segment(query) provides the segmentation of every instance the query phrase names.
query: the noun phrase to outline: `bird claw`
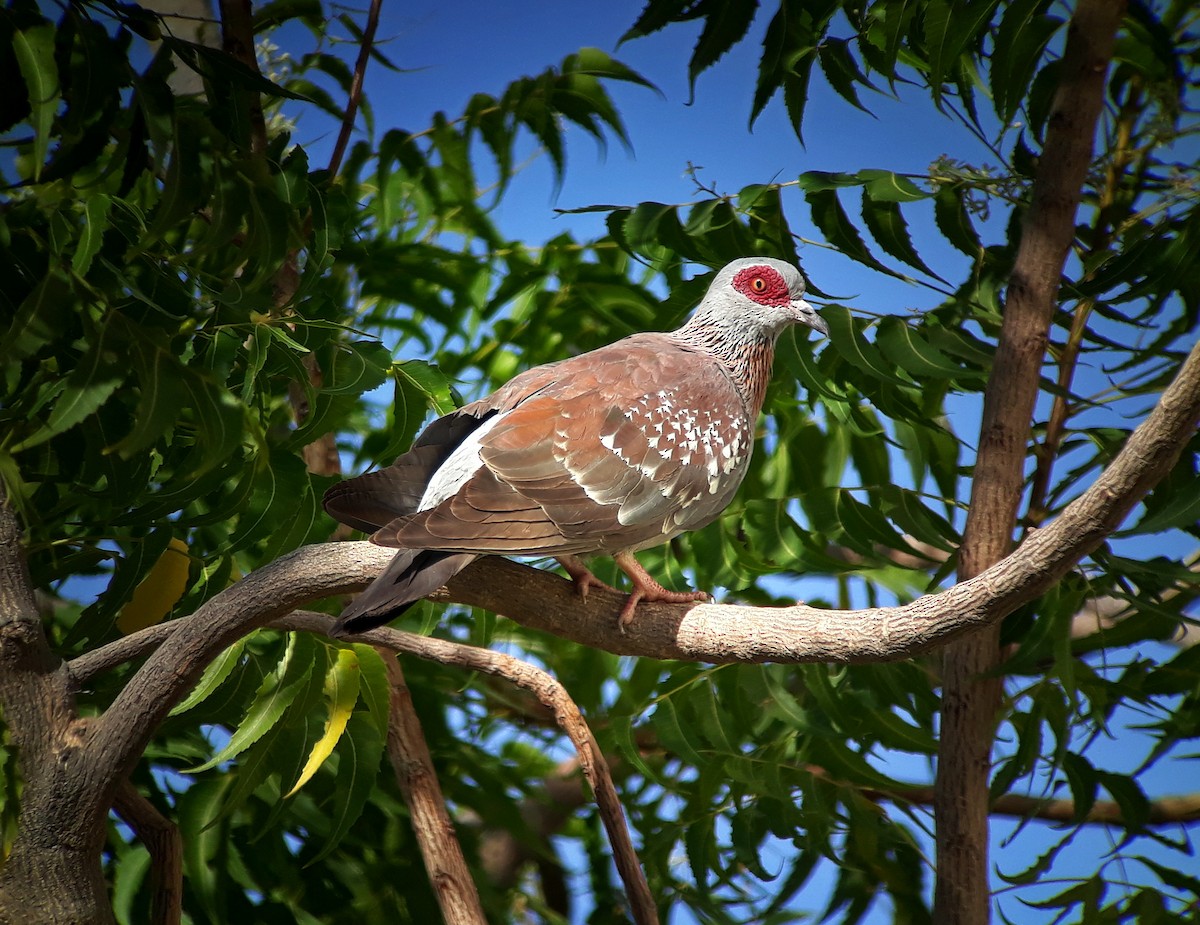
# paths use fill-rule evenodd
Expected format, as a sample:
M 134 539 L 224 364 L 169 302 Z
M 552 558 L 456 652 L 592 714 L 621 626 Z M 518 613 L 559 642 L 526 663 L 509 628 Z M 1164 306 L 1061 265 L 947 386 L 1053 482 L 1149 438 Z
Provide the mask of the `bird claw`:
M 638 588 L 629 594 L 619 616 L 618 627 L 622 634 L 626 633 L 633 620 L 634 613 L 638 604 L 643 601 L 663 603 L 710 603 L 715 599 L 708 591 L 694 591 L 682 592 L 672 591 L 659 586 L 651 589 Z

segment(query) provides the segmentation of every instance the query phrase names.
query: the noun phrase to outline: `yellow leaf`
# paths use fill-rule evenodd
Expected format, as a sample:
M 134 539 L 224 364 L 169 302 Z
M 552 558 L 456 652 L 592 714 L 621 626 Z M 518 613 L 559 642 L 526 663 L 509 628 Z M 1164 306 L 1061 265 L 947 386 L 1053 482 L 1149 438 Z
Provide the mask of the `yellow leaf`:
M 173 538 L 158 560 L 134 590 L 133 596 L 120 610 L 117 620 L 117 627 L 123 634 L 129 634 L 162 621 L 183 595 L 188 585 L 190 559 L 186 542 L 178 538 Z
M 326 675 L 324 691 L 330 710 L 322 736 L 315 744 L 295 784 L 285 796 L 290 797 L 308 782 L 332 752 L 345 729 L 358 698 L 360 682 L 360 671 L 357 654 L 350 648 L 343 648 L 338 650 L 338 657 Z

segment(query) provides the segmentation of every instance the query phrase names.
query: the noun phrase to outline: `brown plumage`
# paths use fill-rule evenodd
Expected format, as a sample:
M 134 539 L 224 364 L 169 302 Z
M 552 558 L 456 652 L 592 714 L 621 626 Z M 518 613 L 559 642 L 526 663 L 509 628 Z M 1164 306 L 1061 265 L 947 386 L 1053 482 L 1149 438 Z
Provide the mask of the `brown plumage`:
M 576 556 L 609 553 L 634 585 L 622 613 L 621 626 L 627 625 L 639 600 L 689 601 L 708 597 L 701 592 L 673 592 L 659 586 L 631 554 L 710 523 L 730 502 L 746 471 L 778 334 L 789 324 L 802 323 L 824 332 L 825 325 L 803 298 L 804 281 L 794 266 L 768 258 L 744 258 L 721 269 L 691 319 L 676 332 L 637 334 L 592 352 L 523 372 L 490 396 L 433 421 L 393 466 L 336 484 L 325 495 L 324 506 L 336 519 L 372 534 L 372 542 L 401 549 L 384 573 L 346 609 L 337 623 L 339 632 L 358 632 L 387 621 L 446 582 L 480 554 L 557 556 L 582 592 L 599 583 Z

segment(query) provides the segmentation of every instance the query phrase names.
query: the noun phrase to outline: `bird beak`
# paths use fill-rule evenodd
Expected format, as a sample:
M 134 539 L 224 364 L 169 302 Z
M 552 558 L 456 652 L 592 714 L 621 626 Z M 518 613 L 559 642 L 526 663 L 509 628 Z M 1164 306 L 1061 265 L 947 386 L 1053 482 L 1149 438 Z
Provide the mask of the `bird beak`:
M 827 336 L 829 332 L 827 324 L 810 304 L 800 298 L 791 302 L 797 322 L 804 324 Z

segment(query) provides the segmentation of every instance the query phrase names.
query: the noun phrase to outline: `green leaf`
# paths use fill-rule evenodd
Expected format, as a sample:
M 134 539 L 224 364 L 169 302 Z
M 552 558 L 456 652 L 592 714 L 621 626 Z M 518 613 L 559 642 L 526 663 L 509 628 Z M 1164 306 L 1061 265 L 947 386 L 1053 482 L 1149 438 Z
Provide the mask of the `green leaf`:
M 914 248 L 898 203 L 893 201 L 876 201 L 870 197 L 868 190 L 864 188 L 863 197 L 862 215 L 867 228 L 875 239 L 888 254 L 906 263 L 939 280 L 943 279 L 927 266 Z
M 71 646 L 96 640 L 110 632 L 118 611 L 131 597 L 137 586 L 162 556 L 174 535 L 173 529 L 168 525 L 153 530 L 143 537 L 132 538 L 124 547 L 107 587 L 97 600 L 87 607 L 67 635 L 64 645 Z
M 303 461 L 291 453 L 273 447 L 268 457 L 260 457 L 254 466 L 253 489 L 248 501 L 237 511 L 237 526 L 228 537 L 226 548 L 230 551 L 241 550 L 270 535 L 295 519 L 298 502 L 311 488 L 307 469 Z
M 1182 893 L 1189 894 L 1193 897 L 1200 897 L 1200 878 L 1188 874 L 1183 871 L 1162 865 L 1144 856 L 1137 859 L 1148 867 L 1168 886 Z
M 107 326 L 101 328 L 95 335 L 96 339 L 68 376 L 44 425 L 34 433 L 11 448 L 14 453 L 36 446 L 76 426 L 102 406 L 123 382 L 126 372 L 115 363 L 119 346 L 106 342 Z
M 835 189 L 811 189 L 805 192 L 805 196 L 810 206 L 813 222 L 819 228 L 827 242 L 851 259 L 867 267 L 900 279 L 909 279 L 906 276 L 882 264 L 869 250 L 841 205 Z
M 358 658 L 361 675 L 360 695 L 367 709 L 367 714 L 375 724 L 381 736 L 386 738 L 390 708 L 390 684 L 383 658 L 372 646 L 361 644 L 354 644 L 353 649 Z
M 818 47 L 818 60 L 823 73 L 830 85 L 844 100 L 864 112 L 870 113 L 869 109 L 863 105 L 858 96 L 856 84 L 875 89 L 861 69 L 849 49 L 850 40 L 829 38 Z
M 54 56 L 55 29 L 50 23 L 43 23 L 13 33 L 13 51 L 28 94 L 31 113 L 30 121 L 34 130 L 32 176 L 35 182 L 40 179 L 49 149 L 53 124 L 60 100 L 60 87 L 58 71 Z M 13 92 L 11 87 L 4 92 Z
M 834 779 L 841 782 L 888 791 L 899 789 L 896 781 L 879 772 L 866 760 L 865 756 L 837 740 L 826 737 L 815 737 L 809 744 L 809 758 L 812 763 L 824 769 Z
M 882 381 L 896 385 L 911 386 L 910 382 L 896 375 L 891 366 L 885 361 L 877 348 L 864 338 L 856 326 L 849 310 L 842 306 L 830 304 L 824 307 L 821 313 L 829 328 L 829 337 L 839 356 L 852 366 Z
M 32 355 L 42 346 L 55 340 L 61 331 L 60 323 L 71 305 L 74 292 L 69 280 L 57 269 L 49 269 L 19 305 L 6 332 L 0 339 L 0 356 L 6 361 L 19 360 Z
M 929 69 L 929 84 L 935 103 L 941 108 L 942 95 L 947 78 L 957 67 L 960 57 L 969 46 L 978 46 L 1000 0 L 931 0 L 925 8 L 923 20 L 925 47 Z
M 264 94 L 273 97 L 280 97 L 303 102 L 313 102 L 302 94 L 289 90 L 274 83 L 255 70 L 222 49 L 187 41 L 168 35 L 163 35 L 162 40 L 165 46 L 190 68 L 203 77 L 235 85 L 242 89 Z
M 1047 44 L 1064 22 L 1060 18 L 1048 15 L 1043 11 L 1049 7 L 1048 0 L 1015 0 L 1004 9 L 995 38 L 995 49 L 991 57 L 990 84 L 996 112 L 1002 123 L 1007 124 L 1013 120 L 1020 107 Z
M 935 221 L 941 233 L 952 245 L 972 259 L 978 260 L 982 256 L 983 247 L 970 219 L 965 203 L 963 187 L 955 185 L 939 185 L 934 197 Z
M 184 222 L 189 221 L 193 213 L 204 201 L 205 195 L 200 158 L 202 130 L 197 118 L 191 115 L 176 115 L 173 120 L 173 143 L 160 197 L 150 225 L 127 256 L 127 260 L 145 251 Z
M 229 779 L 214 779 L 198 781 L 178 795 L 176 813 L 181 831 L 189 832 L 189 837 L 183 840 L 183 868 L 188 888 L 213 921 L 227 921 L 223 906 L 226 901 L 221 886 L 223 881 L 216 860 L 228 837 L 227 833 L 213 823 L 219 821 L 221 804 Z
M 874 506 L 858 501 L 849 491 L 843 490 L 839 492 L 837 507 L 837 516 L 844 529 L 844 538 L 847 544 L 869 553 L 875 544 L 908 552 L 907 545 L 884 516 Z
M 122 325 L 123 335 L 131 342 L 133 366 L 137 374 L 140 395 L 132 429 L 126 436 L 108 448 L 128 458 L 156 441 L 169 430 L 188 432 L 198 450 L 191 472 L 193 478 L 224 462 L 241 446 L 245 421 L 241 407 L 231 393 L 208 376 L 185 365 L 148 331 L 137 326 L 121 315 L 114 315 L 111 323 Z
M 1122 823 L 1126 829 L 1135 830 L 1143 828 L 1149 819 L 1150 811 L 1150 803 L 1138 781 L 1129 775 L 1097 770 L 1096 775 L 1098 781 L 1110 794 L 1121 809 Z
M 819 47 L 824 31 L 815 27 L 810 13 L 789 4 L 781 4 L 768 26 L 763 42 L 763 48 L 749 122 L 751 127 L 778 90 L 789 83 L 793 85 L 806 83 L 813 63 L 815 50 Z M 788 106 L 794 129 L 799 137 L 802 117 L 803 103 L 793 99 L 793 104 L 799 103 L 798 109 Z
M 196 774 L 214 767 L 235 757 L 254 743 L 278 723 L 299 692 L 305 687 L 313 664 L 315 643 L 307 633 L 289 633 L 284 655 L 276 669 L 264 679 L 244 717 L 226 745 L 209 760 L 187 772 Z
M 141 890 L 150 866 L 150 853 L 142 844 L 130 845 L 125 851 L 118 853 L 113 873 L 112 900 L 113 913 L 119 925 L 136 925 L 144 919 L 134 912 L 136 898 Z
M 919 327 L 914 326 L 895 316 L 887 316 L 880 321 L 876 338 L 876 344 L 883 356 L 917 380 L 924 378 L 974 379 L 981 378 L 982 374 L 966 370 L 924 338 Z
M 85 203 L 85 211 L 83 229 L 75 252 L 72 257 L 72 269 L 78 276 L 86 276 L 95 255 L 102 245 L 104 232 L 109 226 L 108 213 L 112 203 L 111 197 L 101 192 L 88 197 Z
M 171 709 L 169 715 L 174 716 L 184 713 L 203 702 L 220 687 L 240 663 L 246 642 L 246 636 L 227 648 L 209 664 L 191 692 Z
M 864 183 L 864 192 L 873 201 L 879 203 L 889 202 L 898 203 L 920 201 L 930 198 L 931 194 L 921 189 L 908 177 L 892 171 L 877 169 L 862 169 L 857 175 Z
M 1133 534 L 1153 534 L 1177 528 L 1186 528 L 1195 525 L 1200 519 L 1200 480 L 1193 479 L 1179 486 L 1172 494 L 1170 503 L 1155 511 L 1146 513 L 1131 530 L 1123 532 Z
M 689 91 L 694 97 L 696 81 L 699 75 L 718 61 L 728 50 L 745 36 L 756 14 L 758 5 L 757 0 L 722 0 L 722 2 L 707 5 L 704 26 L 693 50 L 688 66 Z
M 584 47 L 564 60 L 563 70 L 575 70 L 595 76 L 639 85 L 652 90 L 658 89 L 655 85 L 639 73 L 600 49 L 593 47 Z
M 657 703 L 651 722 L 664 746 L 672 754 L 691 765 L 701 765 L 705 761 L 692 745 L 688 735 L 681 724 L 677 708 L 669 697 Z
M 1074 821 L 1081 822 L 1085 819 L 1095 803 L 1099 780 L 1095 768 L 1087 758 L 1073 752 L 1067 752 L 1063 757 L 1062 767 L 1071 791 L 1074 807 Z
M 958 533 L 948 521 L 924 505 L 916 492 L 890 484 L 881 486 L 880 493 L 883 500 L 883 512 L 902 529 L 919 541 L 951 553 L 956 551 L 959 541 Z

